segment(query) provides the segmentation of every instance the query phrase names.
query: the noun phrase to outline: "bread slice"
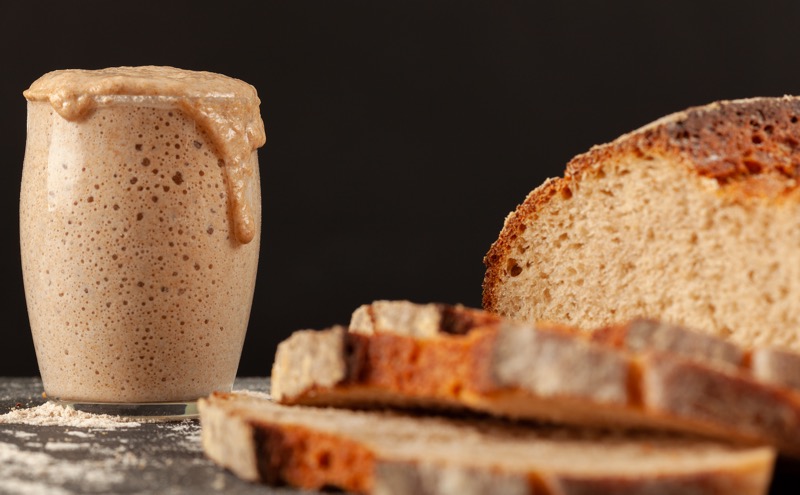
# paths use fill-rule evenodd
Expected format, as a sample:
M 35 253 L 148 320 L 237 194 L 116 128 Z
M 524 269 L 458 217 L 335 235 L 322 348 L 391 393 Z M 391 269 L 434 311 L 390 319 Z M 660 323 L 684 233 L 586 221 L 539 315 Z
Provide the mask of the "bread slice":
M 199 402 L 203 449 L 211 459 L 247 480 L 315 489 L 332 486 L 359 493 L 403 495 L 477 495 L 504 494 L 579 495 L 597 493 L 613 495 L 728 494 L 751 495 L 767 493 L 775 453 L 766 447 L 738 447 L 716 442 L 657 434 L 623 434 L 544 426 L 524 427 L 483 420 L 464 420 L 296 406 L 287 407 L 250 395 L 216 393 Z
M 785 453 L 800 457 L 800 392 L 758 379 L 746 367 L 742 351 L 731 344 L 675 327 L 666 327 L 640 322 L 588 335 L 565 327 L 532 326 L 508 321 L 482 311 L 447 305 L 418 305 L 403 301 L 379 301 L 355 311 L 349 333 L 342 326 L 322 331 L 298 331 L 279 345 L 272 371 L 273 395 L 277 401 L 288 404 L 358 407 L 384 407 L 469 409 L 499 416 L 543 420 L 579 425 L 661 429 L 689 432 L 748 443 L 768 443 L 779 447 Z M 647 328 L 652 330 L 653 342 L 647 345 Z
M 705 365 L 727 370 L 740 370 L 750 374 L 757 381 L 775 386 L 793 389 L 800 393 L 800 353 L 773 347 L 744 347 L 736 345 L 724 338 L 700 333 L 681 326 L 650 319 L 637 318 L 623 325 L 616 325 L 599 329 L 588 335 L 592 341 L 614 346 L 632 352 L 662 352 L 705 364 Z
M 546 320 L 584 328 L 596 328 L 636 317 L 650 317 L 698 329 L 746 345 L 774 345 L 800 351 L 800 186 L 800 97 L 784 97 L 725 101 L 673 114 L 578 156 L 568 163 L 564 177 L 549 180 L 536 189 L 507 217 L 501 233 L 485 257 L 483 308 L 515 319 L 532 322 Z

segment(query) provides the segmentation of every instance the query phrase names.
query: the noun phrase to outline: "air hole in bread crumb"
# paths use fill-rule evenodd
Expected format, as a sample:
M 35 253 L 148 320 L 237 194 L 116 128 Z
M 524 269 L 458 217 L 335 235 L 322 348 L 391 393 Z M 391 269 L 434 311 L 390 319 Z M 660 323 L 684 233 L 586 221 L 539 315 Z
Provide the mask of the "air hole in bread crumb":
M 757 145 L 762 143 L 763 141 L 763 139 L 761 135 L 757 134 L 753 134 L 752 139 L 751 137 L 752 143 Z
M 764 168 L 763 164 L 755 160 L 751 159 L 746 159 L 742 161 L 750 174 L 761 174 Z
M 798 122 L 798 117 L 796 116 L 792 116 L 790 120 L 793 124 Z
M 567 199 L 573 198 L 572 197 L 572 192 L 570 188 L 566 186 L 562 188 L 561 193 L 562 198 Z
M 507 262 L 507 272 L 513 277 L 520 275 L 522 271 L 522 269 L 514 258 L 509 258 Z
M 331 463 L 331 453 L 327 451 L 323 451 L 318 454 L 316 459 L 317 463 L 320 468 L 325 469 L 329 468 Z

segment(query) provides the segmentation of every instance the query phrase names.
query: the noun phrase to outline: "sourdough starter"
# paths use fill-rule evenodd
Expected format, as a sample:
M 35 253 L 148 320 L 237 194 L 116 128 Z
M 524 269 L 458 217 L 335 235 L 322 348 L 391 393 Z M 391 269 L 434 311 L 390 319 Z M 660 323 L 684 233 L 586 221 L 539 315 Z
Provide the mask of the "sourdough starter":
M 91 402 L 160 402 L 192 400 L 216 390 L 230 390 L 236 373 L 249 316 L 255 282 L 260 236 L 261 202 L 256 148 L 265 142 L 255 89 L 243 82 L 216 74 L 157 67 L 107 69 L 100 71 L 59 71 L 42 76 L 25 94 L 28 102 L 27 142 L 22 182 L 20 214 L 22 264 L 30 324 L 45 391 L 52 398 Z

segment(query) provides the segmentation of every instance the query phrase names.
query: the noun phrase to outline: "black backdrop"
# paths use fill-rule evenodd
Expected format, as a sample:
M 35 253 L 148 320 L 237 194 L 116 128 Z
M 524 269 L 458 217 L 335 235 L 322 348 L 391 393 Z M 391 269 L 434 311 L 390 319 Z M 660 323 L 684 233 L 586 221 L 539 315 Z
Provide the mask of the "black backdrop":
M 267 375 L 276 343 L 294 330 L 346 322 L 355 306 L 383 297 L 480 305 L 483 255 L 500 230 L 504 217 L 544 178 L 560 174 L 569 157 L 672 111 L 720 99 L 800 92 L 799 2 L 668 2 L 408 1 L 272 1 L 220 3 L 212 10 L 197 2 L 3 2 L 0 11 L 0 111 L 2 172 L 0 206 L 4 235 L 0 375 L 35 375 L 37 368 L 26 315 L 18 246 L 18 199 L 25 138 L 25 103 L 21 93 L 38 76 L 53 69 L 155 64 L 220 72 L 251 82 L 260 92 L 269 141 L 260 153 L 264 202 L 263 245 L 253 310 L 239 375 Z

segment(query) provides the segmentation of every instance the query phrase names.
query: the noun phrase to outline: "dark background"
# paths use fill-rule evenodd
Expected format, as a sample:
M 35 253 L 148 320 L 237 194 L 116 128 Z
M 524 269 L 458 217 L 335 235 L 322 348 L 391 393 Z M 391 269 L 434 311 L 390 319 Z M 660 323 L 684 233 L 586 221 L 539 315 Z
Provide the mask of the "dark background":
M 560 175 L 570 157 L 670 112 L 720 99 L 800 92 L 800 3 L 679 2 L 395 1 L 308 1 L 220 2 L 213 10 L 197 2 L 4 2 L 0 10 L 0 97 L 2 169 L 0 213 L 4 227 L 1 376 L 38 374 L 25 308 L 18 248 L 18 199 L 25 140 L 25 101 L 20 93 L 38 76 L 53 69 L 155 64 L 219 72 L 245 80 L 259 89 L 269 142 L 260 152 L 264 212 L 262 253 L 255 299 L 239 375 L 267 375 L 276 343 L 294 330 L 346 323 L 356 306 L 383 297 L 480 305 L 484 255 L 501 229 L 504 217 L 548 176 Z

